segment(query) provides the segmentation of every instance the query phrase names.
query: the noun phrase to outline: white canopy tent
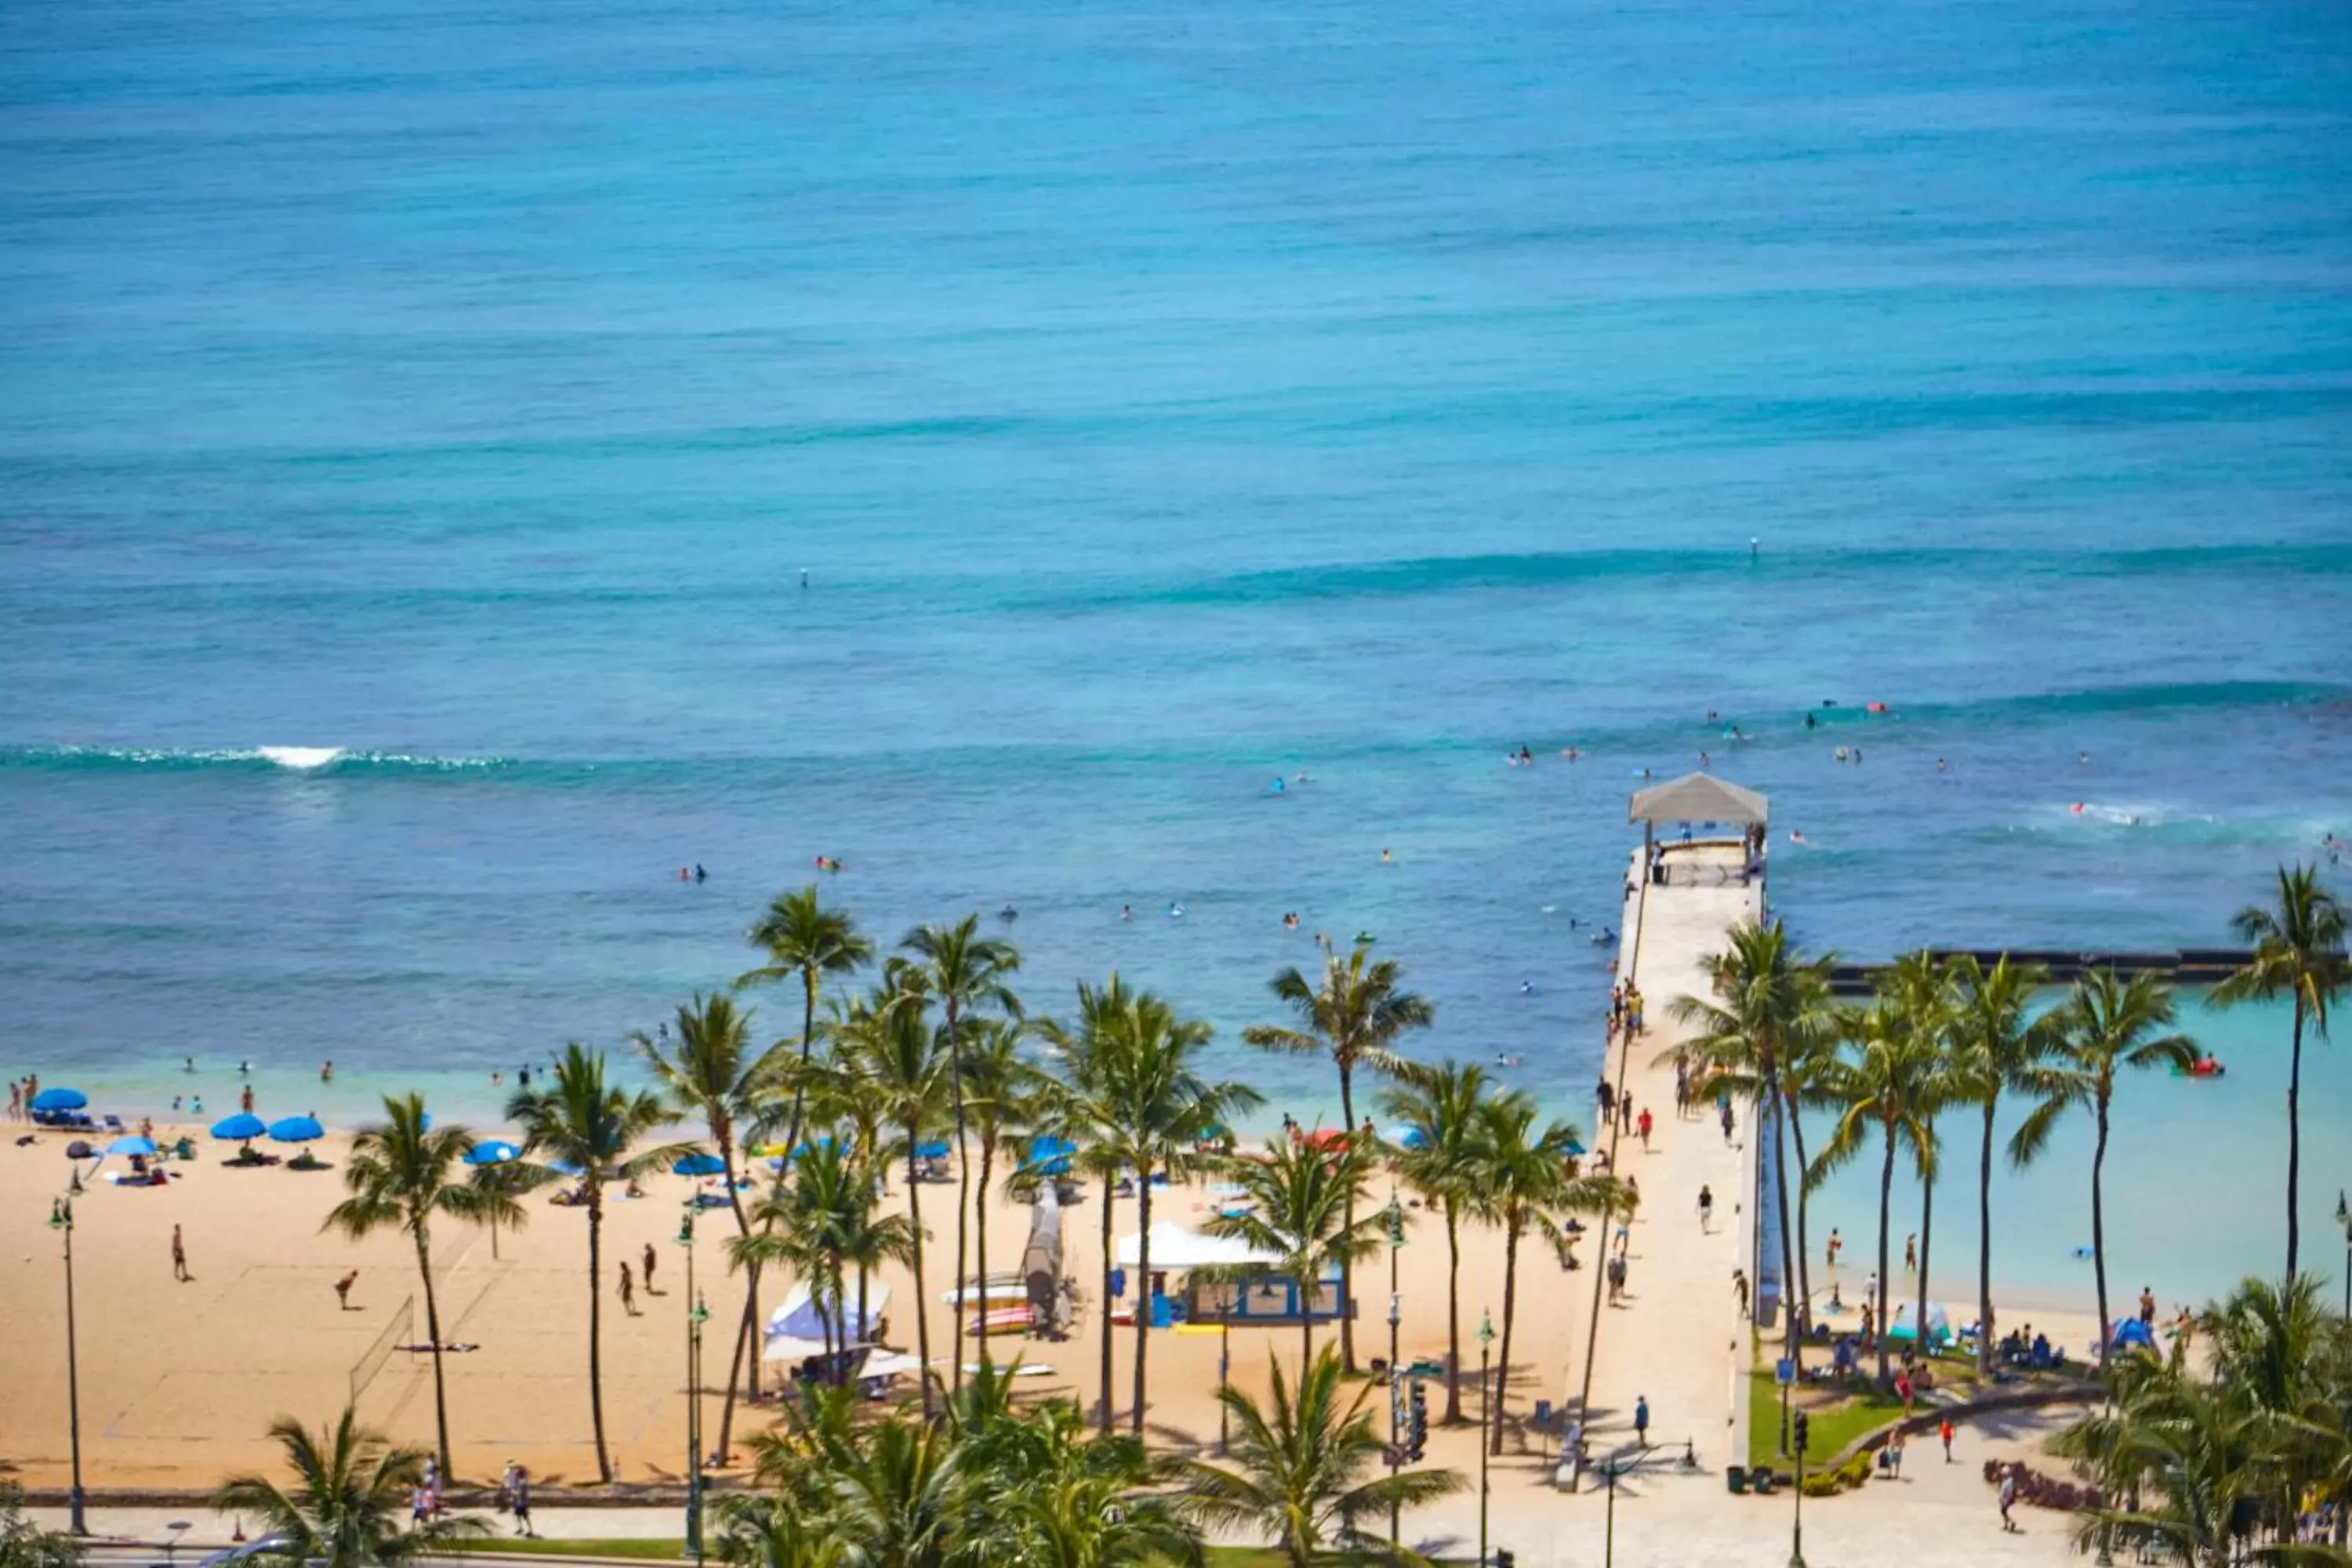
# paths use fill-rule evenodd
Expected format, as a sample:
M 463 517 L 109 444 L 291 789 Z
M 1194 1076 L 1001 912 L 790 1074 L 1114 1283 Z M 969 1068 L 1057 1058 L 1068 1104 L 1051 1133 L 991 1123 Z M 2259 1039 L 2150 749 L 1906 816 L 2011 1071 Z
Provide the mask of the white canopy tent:
M 794 1363 L 824 1354 L 828 1313 L 814 1301 L 806 1284 L 797 1286 L 775 1310 L 766 1327 L 761 1361 L 772 1363 Z M 851 1346 L 869 1341 L 890 1299 L 889 1287 L 877 1281 L 868 1284 L 863 1332 L 853 1333 L 847 1342 Z M 852 1286 L 845 1305 L 845 1315 L 856 1313 L 856 1290 Z
M 1888 1339 L 1908 1340 L 1915 1337 L 1919 1324 L 1920 1305 L 1916 1300 L 1899 1300 L 1889 1309 Z M 1928 1301 L 1925 1308 L 1927 1334 L 1929 1343 L 1942 1342 L 1952 1339 L 1952 1329 L 1947 1304 L 1937 1301 Z
M 1241 1239 L 1202 1236 L 1168 1220 L 1155 1223 L 1150 1230 L 1152 1268 L 1178 1272 L 1204 1268 L 1230 1268 L 1255 1265 L 1274 1266 L 1279 1258 L 1255 1248 Z M 1120 1238 L 1116 1250 L 1119 1265 L 1132 1268 L 1141 1264 L 1141 1236 L 1130 1235 Z

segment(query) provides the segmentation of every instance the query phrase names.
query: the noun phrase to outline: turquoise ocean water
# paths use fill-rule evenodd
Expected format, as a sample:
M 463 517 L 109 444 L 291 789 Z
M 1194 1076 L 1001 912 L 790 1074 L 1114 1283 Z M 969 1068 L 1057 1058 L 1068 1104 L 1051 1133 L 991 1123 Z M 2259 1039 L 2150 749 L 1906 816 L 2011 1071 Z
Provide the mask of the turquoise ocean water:
M 1629 785 L 1710 761 L 1777 802 L 1776 904 L 1809 942 L 1874 957 L 1919 941 L 2211 943 L 2275 863 L 2352 829 L 2352 23 L 2306 5 L 1900 4 L 1861 8 L 1008 4 L 982 6 L 99 1 L 12 15 L 0 102 L 0 1004 L 9 1066 L 155 1108 L 186 1089 L 225 1107 L 249 1058 L 267 1108 L 358 1117 L 373 1091 L 415 1083 L 467 1114 L 495 1103 L 487 1079 L 572 1037 L 608 1042 L 748 963 L 739 934 L 761 900 L 839 856 L 827 889 L 876 931 L 1010 903 L 1038 1008 L 1117 966 L 1236 1032 L 1312 930 L 1374 931 L 1439 1005 L 1428 1051 L 1523 1058 L 1507 1075 L 1567 1100 L 1590 1081 Z M 2200 1283 L 2270 1256 L 2282 1028 L 2239 1017 L 2211 1026 L 2240 1065 L 2224 1085 L 2147 1085 L 2147 1138 L 2117 1150 L 2121 1268 L 2210 1240 Z M 2320 1047 L 2305 1129 L 2315 1216 L 2351 1175 L 2352 1063 Z M 1310 1118 L 1330 1096 L 1319 1071 L 1231 1049 L 1223 1061 Z M 2053 1199 L 2016 1216 L 2057 1285 L 2082 1222 Z

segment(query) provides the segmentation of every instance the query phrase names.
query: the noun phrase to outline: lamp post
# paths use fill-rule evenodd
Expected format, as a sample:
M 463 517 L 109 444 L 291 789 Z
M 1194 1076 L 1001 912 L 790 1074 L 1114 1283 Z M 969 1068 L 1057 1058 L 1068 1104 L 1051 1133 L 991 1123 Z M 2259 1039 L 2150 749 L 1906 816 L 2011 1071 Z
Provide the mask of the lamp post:
M 1393 1288 L 1390 1296 L 1387 1318 L 1389 1331 L 1388 1381 L 1391 1420 L 1391 1441 L 1388 1453 L 1388 1467 L 1392 1482 L 1398 1473 L 1403 1456 L 1403 1385 L 1398 1363 L 1401 1315 L 1400 1296 Z M 1401 1507 L 1392 1489 L 1390 1525 L 1391 1549 L 1399 1544 Z M 1391 1247 L 1392 1271 L 1395 1253 Z
M 1613 1453 L 1605 1464 L 1606 1501 L 1604 1540 L 1604 1568 L 1613 1568 L 1613 1512 L 1615 1484 L 1621 1470 L 1621 1458 Z
M 687 1282 L 687 1349 L 688 1479 L 685 1535 L 687 1549 L 698 1565 L 703 1561 L 702 1512 L 703 1468 L 702 1462 L 700 1366 L 702 1326 L 708 1315 L 695 1286 L 695 1241 L 694 1211 L 690 1199 L 683 1215 L 677 1241 L 686 1251 Z
M 1478 1335 L 1481 1351 L 1481 1411 L 1479 1464 L 1479 1563 L 1483 1568 L 1487 1560 L 1489 1435 L 1494 1401 L 1490 1380 L 1491 1346 L 1495 1337 L 1490 1312 L 1483 1312 Z
M 75 1536 L 88 1536 L 85 1514 L 85 1495 L 82 1479 L 79 1404 L 78 1352 L 72 1244 L 74 1224 L 71 1199 L 54 1200 L 49 1226 L 61 1233 L 66 1294 L 68 1375 L 71 1484 L 69 1495 L 69 1531 Z

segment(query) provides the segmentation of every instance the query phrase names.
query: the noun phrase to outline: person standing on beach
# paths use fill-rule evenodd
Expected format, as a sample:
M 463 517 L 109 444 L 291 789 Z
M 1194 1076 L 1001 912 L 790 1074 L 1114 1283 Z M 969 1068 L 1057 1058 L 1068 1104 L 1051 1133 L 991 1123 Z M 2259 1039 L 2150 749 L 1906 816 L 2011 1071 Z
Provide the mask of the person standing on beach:
M 2143 1325 L 2152 1329 L 2156 1314 L 2156 1302 L 2149 1287 L 2144 1285 L 2139 1299 L 2138 1319 Z
M 1650 1424 L 1650 1411 L 1645 1395 L 1638 1395 L 1633 1416 L 1634 1427 L 1639 1446 L 1645 1451 L 1648 1447 L 1647 1433 Z
M 1904 1269 L 1906 1274 L 1916 1274 L 1917 1266 L 1917 1240 L 1916 1232 L 1906 1237 Z
M 657 1258 L 656 1250 L 651 1243 L 647 1243 L 643 1249 L 642 1259 L 643 1275 L 646 1295 L 651 1296 L 661 1294 L 655 1288 L 655 1275 Z
M 1740 1311 L 1744 1316 L 1749 1310 L 1750 1285 L 1742 1268 L 1736 1268 L 1734 1271 L 1734 1281 Z
M 527 1538 L 533 1535 L 530 1516 L 530 1479 L 526 1468 L 516 1464 L 512 1468 L 511 1506 L 517 1523 L 517 1533 Z
M 1654 1126 L 1654 1117 L 1650 1109 L 1644 1108 L 1640 1111 L 1637 1122 L 1639 1135 L 1645 1152 L 1649 1152 L 1652 1130 Z
M 623 1260 L 619 1266 L 618 1291 L 625 1314 L 633 1317 L 640 1314 L 635 1303 L 635 1281 L 628 1261 Z
M 2018 1528 L 2011 1515 L 2018 1492 L 2017 1464 L 2013 1462 L 2003 1471 L 1998 1492 L 2000 1514 L 2004 1532 L 2016 1532 Z
M 1938 1433 L 1947 1464 L 1955 1462 L 1952 1450 L 1955 1433 L 1954 1425 L 1948 1416 L 1940 1421 Z
M 171 1252 L 175 1281 L 180 1282 L 190 1282 L 193 1278 L 188 1268 L 181 1225 L 174 1223 L 171 1241 Z
M 1710 1185 L 1703 1184 L 1697 1201 L 1697 1211 L 1703 1233 L 1710 1233 L 1713 1199 Z
M 1718 1111 L 1725 1146 L 1733 1146 L 1736 1123 L 1736 1117 L 1729 1095 L 1718 1095 Z
M 339 1303 L 339 1310 L 350 1310 L 349 1296 L 352 1289 L 359 1277 L 360 1271 L 355 1268 L 336 1282 L 334 1289 Z

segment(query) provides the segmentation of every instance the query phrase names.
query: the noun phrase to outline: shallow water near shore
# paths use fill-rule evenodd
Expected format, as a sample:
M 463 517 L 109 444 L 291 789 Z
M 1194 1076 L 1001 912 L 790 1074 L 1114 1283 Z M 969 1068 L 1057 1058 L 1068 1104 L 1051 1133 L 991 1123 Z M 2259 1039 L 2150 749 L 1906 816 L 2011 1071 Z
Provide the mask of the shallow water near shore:
M 184 1088 L 225 1113 L 249 1058 L 265 1109 L 357 1120 L 378 1090 L 419 1087 L 451 1115 L 495 1111 L 489 1079 L 574 1038 L 609 1044 L 753 962 L 740 935 L 768 895 L 815 875 L 885 942 L 917 921 L 1011 907 L 1034 1009 L 1117 967 L 1217 1023 L 1221 1065 L 1308 1121 L 1332 1111 L 1326 1071 L 1237 1045 L 1314 931 L 1373 933 L 1439 1005 L 1421 1054 L 1517 1058 L 1499 1074 L 1585 1113 L 1633 785 L 1707 764 L 1774 797 L 1773 903 L 1808 943 L 1872 959 L 1921 942 L 2117 947 L 2216 944 L 2277 863 L 2351 831 L 2352 141 L 2342 19 L 2299 7 L 1902 5 L 1847 15 L 1600 9 L 1456 16 L 1400 7 L 874 9 L 356 12 L 302 0 L 185 15 L 129 0 L 27 16 L 0 74 L 0 316 L 16 371 L 0 387 L 0 1005 L 8 1066 L 158 1112 Z M 2241 1067 L 2224 1083 L 2133 1085 L 2110 1184 L 2119 1249 L 2180 1248 L 2209 1289 L 2273 1252 L 2284 1024 L 2242 1016 L 2199 1023 Z M 2002 1267 L 2063 1289 L 2084 1229 L 2064 1148 L 2004 1201 Z M 2315 1045 L 2307 1081 L 2305 1193 L 2352 1182 L 2343 1062 Z

